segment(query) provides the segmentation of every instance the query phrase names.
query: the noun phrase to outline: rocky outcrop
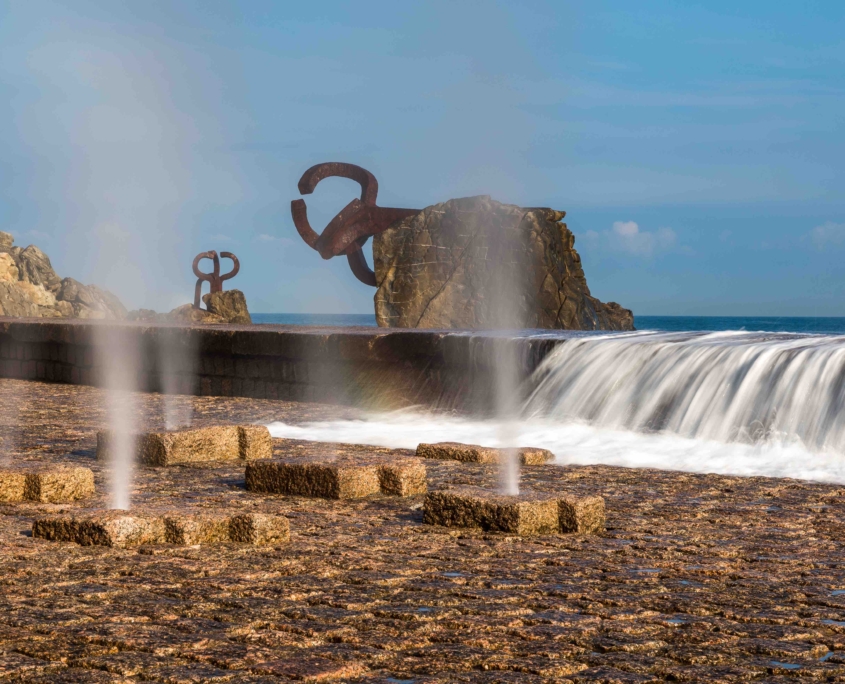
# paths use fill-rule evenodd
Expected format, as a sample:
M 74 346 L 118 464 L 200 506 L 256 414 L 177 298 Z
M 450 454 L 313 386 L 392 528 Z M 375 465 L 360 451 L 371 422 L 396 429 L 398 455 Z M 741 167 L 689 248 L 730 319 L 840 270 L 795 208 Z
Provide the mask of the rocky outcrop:
M 381 327 L 435 328 L 448 329 L 527 328 L 599 330 L 633 330 L 633 313 L 612 301 L 606 304 L 591 296 L 578 253 L 574 250 L 574 236 L 561 220 L 565 213 L 546 208 L 526 208 L 498 203 L 487 196 L 454 199 L 428 208 L 374 237 L 374 268 L 378 287 L 375 297 L 376 320 Z
M 246 300 L 244 295 L 240 290 L 235 289 L 231 290 L 206 294 L 202 298 L 209 312 L 217 315 L 223 318 L 227 323 L 238 324 L 251 324 L 252 322 L 247 306 Z
M 203 301 L 208 309 L 196 308 L 191 304 L 184 304 L 167 313 L 158 314 L 154 311 L 143 309 L 130 312 L 127 317 L 131 320 L 164 321 L 194 324 L 252 324 L 244 294 L 240 290 L 235 289 L 216 293 L 209 293 L 203 296 Z
M 126 309 L 115 295 L 93 285 L 84 285 L 71 278 L 61 279 L 54 270 L 48 256 L 34 245 L 23 248 L 15 246 L 13 236 L 8 233 L 0 232 L 0 316 L 105 319 L 122 319 L 126 317 Z

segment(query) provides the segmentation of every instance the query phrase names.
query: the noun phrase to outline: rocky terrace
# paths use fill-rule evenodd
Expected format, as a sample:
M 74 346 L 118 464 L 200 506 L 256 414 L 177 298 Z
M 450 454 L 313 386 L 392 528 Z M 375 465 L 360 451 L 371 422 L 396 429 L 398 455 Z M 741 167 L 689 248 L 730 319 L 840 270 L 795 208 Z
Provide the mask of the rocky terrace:
M 0 505 L 0 681 L 55 682 L 521 682 L 650 682 L 845 681 L 845 488 L 797 481 L 601 467 L 524 466 L 522 485 L 540 491 L 604 496 L 608 526 L 603 536 L 555 535 L 523 537 L 423 525 L 420 495 L 404 498 L 375 494 L 359 500 L 327 500 L 247 492 L 242 462 L 138 468 L 134 485 L 134 508 L 286 515 L 290 523 L 290 542 L 258 547 L 226 543 L 194 547 L 160 544 L 121 549 L 54 542 L 31 537 L 32 522 L 38 516 L 95 509 L 106 504 L 107 473 L 95 457 L 96 431 L 106 427 L 101 392 L 95 388 L 0 379 L 3 465 L 70 464 L 94 470 L 97 496 L 71 505 L 26 501 Z M 188 396 L 197 426 L 281 420 L 295 421 L 355 415 L 352 408 L 264 399 Z M 429 491 L 449 485 L 496 486 L 495 465 L 426 460 Z M 412 456 L 414 452 L 273 440 L 275 455 Z M 141 430 L 162 429 L 161 395 L 139 394 Z

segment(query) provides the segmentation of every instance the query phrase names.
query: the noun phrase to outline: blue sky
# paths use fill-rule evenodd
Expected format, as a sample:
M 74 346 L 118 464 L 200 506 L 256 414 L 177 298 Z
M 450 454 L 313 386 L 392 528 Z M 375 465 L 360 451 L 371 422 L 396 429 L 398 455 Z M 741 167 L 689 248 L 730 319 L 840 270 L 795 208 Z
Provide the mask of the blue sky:
M 242 273 L 229 285 L 243 289 L 254 312 L 371 312 L 373 290 L 355 281 L 343 259 L 324 262 L 297 237 L 288 212 L 300 174 L 313 163 L 331 160 L 359 163 L 377 174 L 383 206 L 421 207 L 453 197 L 487 193 L 504 202 L 565 209 L 593 294 L 644 314 L 785 315 L 845 315 L 845 134 L 840 124 L 845 106 L 845 9 L 841 2 L 675 2 L 623 1 L 493 2 L 189 2 L 0 1 L 0 228 L 47 250 L 60 274 L 108 286 L 133 307 L 169 308 L 192 298 L 191 258 L 200 250 L 231 250 L 241 258 Z M 357 185 L 330 179 L 308 201 L 313 225 L 321 226 L 355 194 Z

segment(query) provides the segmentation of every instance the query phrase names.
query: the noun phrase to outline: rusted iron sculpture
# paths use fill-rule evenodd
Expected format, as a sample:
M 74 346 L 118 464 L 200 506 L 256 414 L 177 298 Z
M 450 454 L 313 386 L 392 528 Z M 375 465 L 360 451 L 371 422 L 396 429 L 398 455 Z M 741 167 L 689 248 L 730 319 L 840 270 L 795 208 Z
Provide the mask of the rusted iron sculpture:
M 298 184 L 299 192 L 304 195 L 312 194 L 318 183 L 325 178 L 335 176 L 351 179 L 359 183 L 362 189 L 360 200 L 355 198 L 335 216 L 320 235 L 311 228 L 308 221 L 305 200 L 299 199 L 291 201 L 291 210 L 294 223 L 302 239 L 326 260 L 345 253 L 353 274 L 364 284 L 377 286 L 375 275 L 366 262 L 362 248 L 369 238 L 384 231 L 398 220 L 417 214 L 421 210 L 380 207 L 376 205 L 378 183 L 373 174 L 361 167 L 353 164 L 337 162 L 317 164 L 308 169 L 302 176 Z
M 227 252 L 221 252 L 219 257 L 217 251 L 211 250 L 197 255 L 193 261 L 192 269 L 194 273 L 198 278 L 195 288 L 194 308 L 200 309 L 201 293 L 202 285 L 203 281 L 208 281 L 210 286 L 210 293 L 223 292 L 223 281 L 233 278 L 239 271 L 240 266 L 239 261 L 233 253 Z M 220 257 L 232 259 L 233 267 L 231 271 L 222 275 L 220 273 Z M 205 258 L 213 260 L 213 270 L 210 274 L 199 271 L 199 262 Z

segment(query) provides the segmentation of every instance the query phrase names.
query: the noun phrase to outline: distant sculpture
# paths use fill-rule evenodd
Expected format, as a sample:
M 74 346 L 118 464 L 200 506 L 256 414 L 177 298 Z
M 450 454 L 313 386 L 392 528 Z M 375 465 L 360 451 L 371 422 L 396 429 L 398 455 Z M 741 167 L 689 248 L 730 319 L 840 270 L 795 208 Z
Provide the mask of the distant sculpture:
M 195 288 L 194 307 L 199 310 L 200 306 L 202 285 L 203 281 L 209 282 L 210 288 L 209 294 L 217 293 L 223 291 L 223 281 L 228 280 L 234 277 L 238 274 L 240 266 L 237 258 L 232 252 L 221 252 L 219 256 L 216 251 L 212 250 L 198 254 L 194 259 L 192 267 L 193 272 L 198 278 Z M 231 271 L 222 275 L 220 273 L 220 262 L 219 257 L 232 259 L 233 267 Z M 199 263 L 203 258 L 211 259 L 213 263 L 213 270 L 210 274 L 199 271 Z

